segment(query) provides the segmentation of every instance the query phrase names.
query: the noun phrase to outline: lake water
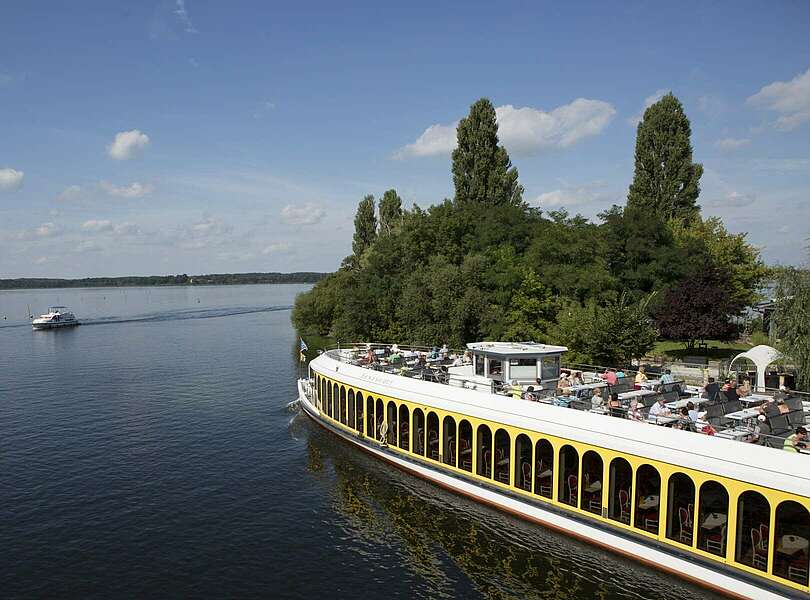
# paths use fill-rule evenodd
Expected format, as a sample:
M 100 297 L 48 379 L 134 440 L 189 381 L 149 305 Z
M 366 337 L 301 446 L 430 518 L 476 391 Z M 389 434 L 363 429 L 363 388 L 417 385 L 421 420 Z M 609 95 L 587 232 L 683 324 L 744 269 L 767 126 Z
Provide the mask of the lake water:
M 576 541 L 479 506 L 372 460 L 329 434 L 287 405 L 296 398 L 297 338 L 291 327 L 289 306 L 306 286 L 259 286 L 43 290 L 0 292 L 0 595 L 4 598 L 224 597 L 511 598 L 709 598 L 699 589 Z M 66 304 L 86 323 L 79 328 L 32 332 L 26 310 L 39 314 L 51 304 Z

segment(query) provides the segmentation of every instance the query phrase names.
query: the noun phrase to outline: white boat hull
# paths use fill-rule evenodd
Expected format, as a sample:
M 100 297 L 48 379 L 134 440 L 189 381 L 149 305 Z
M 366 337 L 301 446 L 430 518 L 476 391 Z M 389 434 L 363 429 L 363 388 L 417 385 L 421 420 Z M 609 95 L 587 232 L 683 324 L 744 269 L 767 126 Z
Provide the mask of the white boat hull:
M 35 319 L 32 323 L 32 328 L 35 330 L 53 329 L 67 327 L 71 327 L 80 325 L 80 322 L 78 320 L 70 321 L 61 321 L 57 322 L 49 321 L 38 322 Z
M 319 424 L 369 453 L 403 470 L 436 484 L 445 489 L 498 509 L 523 519 L 560 532 L 626 557 L 634 562 L 641 562 L 651 567 L 674 575 L 725 596 L 758 600 L 784 600 L 795 596 L 783 595 L 713 569 L 708 568 L 694 562 L 657 549 L 629 538 L 566 516 L 520 500 L 442 472 L 416 460 L 406 460 L 396 453 L 364 437 L 359 437 L 333 425 L 321 417 L 320 412 L 309 400 L 305 392 L 306 380 L 298 380 L 299 401 L 306 414 Z

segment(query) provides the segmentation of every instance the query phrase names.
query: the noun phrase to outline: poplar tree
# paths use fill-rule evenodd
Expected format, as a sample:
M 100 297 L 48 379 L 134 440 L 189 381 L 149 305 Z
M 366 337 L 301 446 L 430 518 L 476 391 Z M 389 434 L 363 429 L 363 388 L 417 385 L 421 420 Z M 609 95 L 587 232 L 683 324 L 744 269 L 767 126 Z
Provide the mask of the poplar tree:
M 700 191 L 699 181 L 703 171 L 703 166 L 692 162 L 691 130 L 689 121 L 680 101 L 670 92 L 659 101 L 647 108 L 637 130 L 634 179 L 629 189 L 628 206 L 652 212 L 666 220 L 672 219 L 689 222 L 700 213 L 697 199 Z
M 452 169 L 456 204 L 475 203 L 490 205 L 510 204 L 521 205 L 523 188 L 518 182 L 518 171 L 513 166 L 506 150 L 499 142 L 495 110 L 489 99 L 483 98 L 473 104 L 467 117 L 462 118 L 457 128 L 457 146 L 452 155 Z
M 380 234 L 390 234 L 395 226 L 401 219 L 403 214 L 402 207 L 402 201 L 394 188 L 386 191 L 380 201 L 379 208 Z
M 372 244 L 376 238 L 377 234 L 377 220 L 375 214 L 375 200 L 373 195 L 367 195 L 359 203 L 354 221 L 355 229 L 352 245 L 353 255 L 358 261 L 364 253 Z

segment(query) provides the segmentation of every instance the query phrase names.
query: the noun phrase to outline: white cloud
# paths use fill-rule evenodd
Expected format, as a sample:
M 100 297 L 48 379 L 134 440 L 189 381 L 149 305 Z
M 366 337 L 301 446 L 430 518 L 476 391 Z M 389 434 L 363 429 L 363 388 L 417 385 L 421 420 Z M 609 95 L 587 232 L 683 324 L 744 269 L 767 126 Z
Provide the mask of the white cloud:
M 184 0 L 176 0 L 176 7 L 174 13 L 187 33 L 199 33 L 199 31 L 194 27 L 186 9 Z
M 777 81 L 763 87 L 755 94 L 749 97 L 746 102 L 751 105 L 764 107 L 781 114 L 776 123 L 776 127 L 781 130 L 788 131 L 796 128 L 806 121 L 810 120 L 810 68 L 805 72 L 798 75 L 789 81 Z
M 98 252 L 104 249 L 96 242 L 92 240 L 82 240 L 75 246 L 74 251 L 77 253 L 81 253 Z
M 312 204 L 307 204 L 298 206 L 290 204 L 284 207 L 281 211 L 281 217 L 287 224 L 294 225 L 311 225 L 319 223 L 325 215 L 325 210 Z
M 46 222 L 37 227 L 32 230 L 23 231 L 17 234 L 16 237 L 21 240 L 27 240 L 47 238 L 52 238 L 62 234 L 63 230 L 62 227 L 52 222 Z
M 648 108 L 663 98 L 663 96 L 667 94 L 669 90 L 665 89 L 658 89 L 651 95 L 645 98 L 643 109 L 638 113 L 627 119 L 629 125 L 636 126 L 640 123 L 647 108 Z
M 49 261 L 49 257 L 45 256 L 40 256 L 35 259 L 34 262 L 37 265 L 41 265 L 45 264 Z
M 24 172 L 11 168 L 0 168 L 0 192 L 5 191 L 17 191 L 23 186 Z
M 150 142 L 149 136 L 136 129 L 127 131 L 117 133 L 113 142 L 108 147 L 108 153 L 111 158 L 118 160 L 126 160 L 138 157 L 142 154 Z
M 730 137 L 721 139 L 715 142 L 715 146 L 720 149 L 730 151 L 736 150 L 750 145 L 751 140 L 747 138 L 732 138 Z
M 113 233 L 120 236 L 131 235 L 136 235 L 141 233 L 140 229 L 137 225 L 127 222 L 114 225 L 113 229 Z
M 723 197 L 711 199 L 707 202 L 707 205 L 713 207 L 722 207 L 739 208 L 748 206 L 752 204 L 756 201 L 756 197 L 752 194 L 748 193 L 742 193 L 735 190 L 730 191 Z
M 547 192 L 542 193 L 528 203 L 546 209 L 555 209 L 563 207 L 570 207 L 579 206 L 596 203 L 603 203 L 609 199 L 609 197 L 606 192 L 606 184 L 603 182 L 595 182 L 577 186 L 565 186 L 561 188 Z
M 218 220 L 211 217 L 205 217 L 201 221 L 181 227 L 178 231 L 176 243 L 181 248 L 191 250 L 197 250 L 205 248 L 224 245 L 230 238 L 228 236 L 232 232 L 233 227 Z
M 511 154 L 518 155 L 531 155 L 546 149 L 569 147 L 584 138 L 599 134 L 609 124 L 616 112 L 612 105 L 604 101 L 579 98 L 570 103 L 558 107 L 548 112 L 530 107 L 517 107 L 506 105 L 495 108 L 499 131 L 499 139 Z M 405 146 L 394 153 L 393 158 L 400 159 L 450 153 L 456 147 L 456 130 L 458 121 L 447 125 L 435 124 L 430 126 L 412 143 Z
M 290 244 L 287 242 L 276 242 L 269 245 L 262 249 L 261 254 L 267 255 L 286 252 L 290 249 Z
M 80 186 L 76 185 L 71 185 L 66 188 L 57 196 L 57 200 L 62 201 L 67 201 L 75 199 L 79 197 L 82 190 Z
M 108 220 L 88 220 L 83 223 L 82 228 L 83 230 L 93 232 L 101 232 L 112 231 L 113 227 L 112 223 Z
M 148 183 L 144 184 L 138 182 L 134 182 L 128 185 L 118 186 L 106 181 L 101 181 L 99 184 L 102 190 L 113 196 L 132 199 L 146 196 L 154 191 L 154 186 Z

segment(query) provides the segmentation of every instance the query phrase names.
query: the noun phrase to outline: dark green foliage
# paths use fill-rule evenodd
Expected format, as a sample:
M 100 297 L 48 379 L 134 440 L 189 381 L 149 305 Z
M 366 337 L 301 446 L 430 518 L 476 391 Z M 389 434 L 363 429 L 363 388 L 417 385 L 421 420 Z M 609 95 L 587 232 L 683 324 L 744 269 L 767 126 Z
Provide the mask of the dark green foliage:
M 810 391 L 810 270 L 801 270 L 793 268 L 785 268 L 779 272 L 776 294 L 776 309 L 773 317 L 778 347 L 798 369 L 798 388 L 805 391 Z
M 690 350 L 697 340 L 712 339 L 727 341 L 734 337 L 737 330 L 731 318 L 739 315 L 745 307 L 728 292 L 727 286 L 718 270 L 707 263 L 669 290 L 655 310 L 655 319 L 662 336 L 669 339 L 683 341 Z
M 473 340 L 494 339 L 563 343 L 571 348 L 572 359 L 603 364 L 626 363 L 650 350 L 659 334 L 651 318 L 651 298 L 673 299 L 691 275 L 709 269 L 728 287 L 730 302 L 723 305 L 724 322 L 752 292 L 763 271 L 756 251 L 739 236 L 729 235 L 718 221 L 700 219 L 695 201 L 700 168 L 691 169 L 693 187 L 654 197 L 656 202 L 672 205 L 664 211 L 638 200 L 644 176 L 634 185 L 628 207 L 614 207 L 601 215 L 601 225 L 559 210 L 545 215 L 523 203 L 515 169 L 498 141 L 495 111 L 487 99 L 475 103 L 458 127 L 458 147 L 452 156 L 456 196 L 423 210 L 418 205 L 405 212 L 394 189 L 385 193 L 380 203 L 378 236 L 372 195 L 366 197 L 357 210 L 354 255 L 345 259 L 343 268 L 298 298 L 292 319 L 299 330 L 333 334 L 345 343 L 368 340 L 460 346 Z M 671 97 L 644 119 L 651 130 L 640 129 L 639 149 L 660 138 L 664 120 L 656 112 L 675 105 L 676 126 L 672 135 L 685 144 L 690 165 L 689 129 L 676 100 Z M 674 312 L 666 327 L 682 326 L 692 315 Z M 671 161 L 660 175 L 676 179 L 683 174 Z M 682 156 L 674 148 L 666 151 L 667 156 Z
M 377 220 L 375 214 L 375 203 L 373 195 L 367 195 L 359 202 L 354 222 L 355 230 L 352 246 L 353 254 L 356 260 L 359 261 L 365 252 L 375 240 L 377 235 Z
M 591 300 L 585 307 L 573 304 L 563 309 L 557 326 L 553 332 L 556 340 L 569 348 L 569 358 L 583 363 L 602 366 L 630 364 L 631 359 L 642 357 L 653 348 L 658 336 L 658 332 L 648 315 L 648 308 L 651 297 L 647 297 L 637 302 L 632 302 L 627 294 L 622 293 L 617 299 L 600 306 Z
M 393 230 L 400 222 L 402 218 L 402 201 L 394 188 L 385 192 L 379 203 L 379 214 L 380 234 L 390 234 Z
M 627 205 L 655 214 L 665 220 L 674 219 L 688 222 L 700 212 L 697 202 L 700 189 L 699 181 L 703 171 L 703 166 L 692 162 L 691 130 L 690 123 L 679 100 L 670 92 L 659 101 L 647 108 L 637 130 L 634 178 L 629 190 Z
M 457 128 L 457 146 L 452 155 L 452 168 L 456 203 L 503 204 L 521 205 L 523 188 L 518 182 L 518 174 L 503 146 L 499 145 L 498 132 L 495 109 L 489 99 L 483 98 L 472 105 L 468 116 L 462 119 Z
M 623 209 L 616 206 L 600 215 L 605 224 L 606 254 L 607 265 L 611 273 L 616 279 L 620 289 L 633 291 L 635 296 L 639 296 L 664 287 L 681 279 L 684 274 L 683 255 L 676 246 L 671 229 L 660 215 L 637 206 L 629 205 Z

